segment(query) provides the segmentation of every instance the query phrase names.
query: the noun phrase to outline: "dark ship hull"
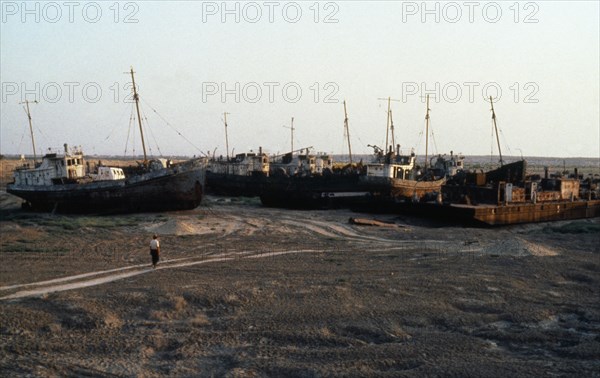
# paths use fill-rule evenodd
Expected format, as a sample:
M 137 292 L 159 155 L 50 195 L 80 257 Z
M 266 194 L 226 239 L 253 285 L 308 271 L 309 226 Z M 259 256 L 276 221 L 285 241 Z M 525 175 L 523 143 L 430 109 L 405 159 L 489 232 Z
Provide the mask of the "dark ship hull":
M 254 197 L 261 195 L 263 185 L 265 184 L 268 178 L 265 174 L 255 174 L 243 176 L 239 175 L 218 173 L 207 171 L 206 176 L 206 180 L 207 192 L 218 195 Z
M 368 202 L 371 197 L 371 192 L 365 191 L 360 182 L 358 174 L 336 175 L 331 175 L 300 177 L 274 176 L 268 178 L 263 186 L 260 198 L 264 206 L 303 209 L 323 209 L 343 207 L 359 203 Z
M 6 191 L 25 200 L 24 206 L 35 210 L 71 213 L 118 213 L 152 211 L 186 210 L 196 208 L 202 200 L 205 183 L 205 163 L 195 160 L 158 170 L 132 176 L 126 179 L 58 184 L 48 186 L 20 185 L 9 184 Z

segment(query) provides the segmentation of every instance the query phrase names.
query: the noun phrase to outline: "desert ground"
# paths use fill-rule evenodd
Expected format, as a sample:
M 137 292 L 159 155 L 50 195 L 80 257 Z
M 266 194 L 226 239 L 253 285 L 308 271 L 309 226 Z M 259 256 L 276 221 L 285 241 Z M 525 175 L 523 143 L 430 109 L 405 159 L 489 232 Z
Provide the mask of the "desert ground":
M 303 211 L 263 208 L 257 199 L 206 197 L 202 206 L 192 211 L 111 216 L 71 216 L 22 212 L 17 198 L 0 191 L 0 376 L 207 376 L 244 377 L 277 376 L 600 376 L 600 219 L 524 225 L 499 228 L 471 228 L 397 215 L 358 214 L 347 210 Z M 163 245 L 158 269 L 151 269 L 148 242 L 155 232 Z M 365 226 L 348 223 L 350 217 L 380 220 L 384 226 Z

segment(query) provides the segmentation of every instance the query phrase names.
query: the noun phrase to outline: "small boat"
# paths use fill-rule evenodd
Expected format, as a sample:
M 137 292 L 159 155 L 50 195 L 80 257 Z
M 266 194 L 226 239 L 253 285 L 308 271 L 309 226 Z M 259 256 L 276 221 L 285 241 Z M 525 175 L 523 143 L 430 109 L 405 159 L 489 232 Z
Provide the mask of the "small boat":
M 47 153 L 38 164 L 35 154 L 35 144 L 32 131 L 32 140 L 34 151 L 34 166 L 25 163 L 13 172 L 14 182 L 7 185 L 7 192 L 24 199 L 23 207 L 37 210 L 48 211 L 86 213 L 112 213 L 193 209 L 199 205 L 204 194 L 206 161 L 200 158 L 177 163 L 162 159 L 147 160 L 139 111 L 139 100 L 131 68 L 133 88 L 144 152 L 144 161 L 135 166 L 123 168 L 104 166 L 98 163 L 93 169 L 85 159 L 81 148 L 70 148 L 65 144 L 63 153 Z M 31 128 L 31 118 L 27 102 L 27 110 Z

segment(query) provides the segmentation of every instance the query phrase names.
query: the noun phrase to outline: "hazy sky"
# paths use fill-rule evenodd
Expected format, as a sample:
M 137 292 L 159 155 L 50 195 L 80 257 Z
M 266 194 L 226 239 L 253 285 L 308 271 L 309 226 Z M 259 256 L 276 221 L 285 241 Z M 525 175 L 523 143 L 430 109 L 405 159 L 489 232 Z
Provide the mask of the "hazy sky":
M 137 128 L 130 130 L 130 77 L 124 73 L 133 65 L 147 123 L 146 141 L 154 155 L 192 155 L 215 150 L 225 156 L 224 112 L 228 112 L 229 147 L 237 153 L 262 147 L 270 153 L 282 152 L 290 149 L 290 120 L 294 116 L 295 148 L 313 146 L 318 152 L 345 153 L 343 99 L 347 102 L 352 147 L 354 153 L 370 153 L 368 144 L 385 145 L 387 102 L 378 99 L 391 96 L 396 142 L 423 155 L 425 151 L 425 94 L 430 93 L 431 129 L 430 153 L 458 152 L 485 155 L 498 152 L 492 137 L 490 105 L 483 97 L 494 96 L 503 154 L 532 156 L 600 157 L 600 120 L 599 1 L 468 2 L 372 1 L 296 2 L 41 2 L 1 1 L 0 73 L 2 85 L 0 143 L 1 154 L 31 154 L 27 118 L 20 103 L 26 98 L 40 103 L 31 105 L 38 154 L 66 143 L 82 146 L 86 154 L 142 153 Z

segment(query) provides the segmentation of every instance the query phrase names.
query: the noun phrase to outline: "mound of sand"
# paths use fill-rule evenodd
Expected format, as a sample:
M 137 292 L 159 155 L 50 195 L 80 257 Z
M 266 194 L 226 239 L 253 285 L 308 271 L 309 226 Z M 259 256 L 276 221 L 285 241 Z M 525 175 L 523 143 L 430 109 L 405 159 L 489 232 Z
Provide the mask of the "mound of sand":
M 8 209 L 19 208 L 22 201 L 21 199 L 6 192 L 2 190 L 0 190 L 0 209 Z
M 483 253 L 495 255 L 532 256 L 555 256 L 559 254 L 556 250 L 542 245 L 524 240 L 520 238 L 515 238 L 513 239 L 508 239 L 500 240 L 483 248 Z
M 208 227 L 199 223 L 196 223 L 190 220 L 189 221 L 173 218 L 165 222 L 157 224 L 153 224 L 144 228 L 149 232 L 164 235 L 197 235 L 206 234 L 214 232 L 214 228 Z

